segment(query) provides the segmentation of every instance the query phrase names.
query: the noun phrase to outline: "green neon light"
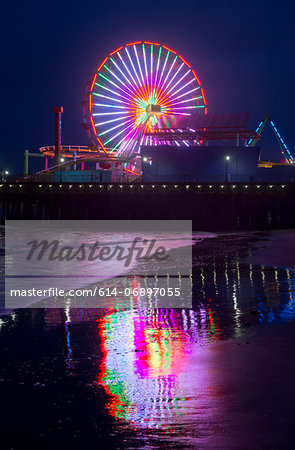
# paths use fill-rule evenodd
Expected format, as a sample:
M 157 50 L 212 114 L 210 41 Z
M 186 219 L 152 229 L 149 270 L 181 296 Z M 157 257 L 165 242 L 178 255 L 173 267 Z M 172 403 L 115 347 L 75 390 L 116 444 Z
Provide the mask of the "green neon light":
M 158 65 L 161 57 L 161 55 L 162 47 L 159 48 L 158 59 Z
M 103 67 L 109 71 L 111 73 L 112 73 L 110 69 L 105 65 Z
M 99 73 L 99 77 L 100 76 L 106 80 L 110 82 L 110 79 L 109 79 L 105 76 L 103 74 Z
M 166 62 L 170 54 L 170 51 L 168 50 L 165 61 L 165 65 L 166 63 Z
M 151 78 L 153 74 L 153 72 L 152 74 L 153 70 L 153 45 L 151 45 Z
M 119 143 L 118 143 L 113 147 L 113 151 L 116 150 L 119 145 Z M 120 154 L 119 156 L 121 156 Z

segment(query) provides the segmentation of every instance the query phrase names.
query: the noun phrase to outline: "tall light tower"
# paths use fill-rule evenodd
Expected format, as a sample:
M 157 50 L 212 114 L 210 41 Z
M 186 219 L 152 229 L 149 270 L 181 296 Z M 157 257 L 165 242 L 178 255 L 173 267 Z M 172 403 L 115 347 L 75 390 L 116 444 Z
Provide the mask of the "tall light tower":
M 55 160 L 54 165 L 59 165 L 60 163 L 61 140 L 61 131 L 62 119 L 63 107 L 61 106 L 54 106 L 53 110 L 55 114 Z

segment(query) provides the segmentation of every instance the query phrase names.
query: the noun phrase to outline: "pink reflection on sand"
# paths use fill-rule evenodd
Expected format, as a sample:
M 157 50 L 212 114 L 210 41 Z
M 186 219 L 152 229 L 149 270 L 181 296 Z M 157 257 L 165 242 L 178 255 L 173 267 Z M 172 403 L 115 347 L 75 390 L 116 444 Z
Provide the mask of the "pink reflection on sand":
M 202 418 L 203 421 L 209 420 L 213 410 L 212 401 L 212 388 L 210 384 L 211 375 L 206 364 L 207 346 L 201 346 L 204 337 L 208 338 L 208 334 L 202 335 L 202 329 L 201 320 L 199 329 L 195 328 L 189 329 L 195 325 L 188 315 L 194 312 L 187 310 L 168 310 L 153 310 L 140 313 L 133 311 L 114 312 L 98 320 L 98 329 L 101 340 L 104 357 L 99 369 L 97 380 L 98 384 L 102 385 L 109 395 L 109 400 L 106 407 L 110 415 L 141 427 L 169 429 L 170 434 L 176 426 L 184 426 Z

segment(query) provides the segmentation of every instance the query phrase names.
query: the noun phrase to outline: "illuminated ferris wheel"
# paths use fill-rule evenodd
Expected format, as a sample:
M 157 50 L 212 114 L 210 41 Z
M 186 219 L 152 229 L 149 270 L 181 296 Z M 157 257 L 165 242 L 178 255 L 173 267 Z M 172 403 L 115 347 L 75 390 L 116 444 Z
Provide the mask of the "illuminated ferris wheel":
M 98 66 L 90 77 L 86 94 L 86 105 L 84 109 L 84 119 L 90 132 L 92 141 L 104 151 L 127 156 L 134 153 L 138 153 L 142 144 L 152 144 L 152 138 L 147 136 L 147 132 L 153 132 L 159 120 L 163 123 L 171 121 L 172 116 L 176 120 L 182 116 L 189 116 L 198 112 L 207 113 L 207 105 L 204 91 L 198 76 L 191 66 L 180 54 L 164 45 L 145 41 L 138 41 L 120 47 L 108 55 Z

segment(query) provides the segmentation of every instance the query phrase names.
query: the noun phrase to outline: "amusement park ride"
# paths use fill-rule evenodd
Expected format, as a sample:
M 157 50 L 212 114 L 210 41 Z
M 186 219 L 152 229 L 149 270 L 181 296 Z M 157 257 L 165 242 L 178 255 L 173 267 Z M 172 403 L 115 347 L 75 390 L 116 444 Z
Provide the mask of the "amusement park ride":
M 133 181 L 142 175 L 141 146 L 161 146 L 183 147 L 208 145 L 208 141 L 235 141 L 237 148 L 242 141 L 245 147 L 252 147 L 256 145 L 266 124 L 270 123 L 277 139 L 284 159 L 280 164 L 294 165 L 295 161 L 268 113 L 255 131 L 246 129 L 251 113 L 221 114 L 208 114 L 207 102 L 203 86 L 197 74 L 186 60 L 174 50 L 158 43 L 146 41 L 137 41 L 119 47 L 102 60 L 90 75 L 85 91 L 83 103 L 83 127 L 89 134 L 91 146 L 61 145 L 62 107 L 55 107 L 55 145 L 40 148 L 40 156 L 45 156 L 45 169 L 28 177 L 28 158 L 32 155 L 26 150 L 24 175 L 27 180 L 54 175 L 55 173 L 84 171 L 86 166 L 95 167 L 95 171 L 100 174 L 100 182 L 104 171 L 111 172 L 112 181 Z M 260 167 L 272 167 L 275 163 L 258 161 Z M 49 161 L 55 161 L 49 168 Z
M 295 165 L 295 160 L 294 158 L 277 129 L 272 120 L 269 113 L 266 113 L 263 121 L 261 121 L 256 130 L 257 135 L 260 137 L 263 130 L 268 123 L 270 123 L 273 132 L 276 138 L 280 148 L 282 157 L 280 163 L 268 162 L 259 161 L 259 166 L 262 167 L 270 168 L 276 165 Z M 247 147 L 253 147 L 257 144 L 257 139 L 251 138 L 247 144 Z

